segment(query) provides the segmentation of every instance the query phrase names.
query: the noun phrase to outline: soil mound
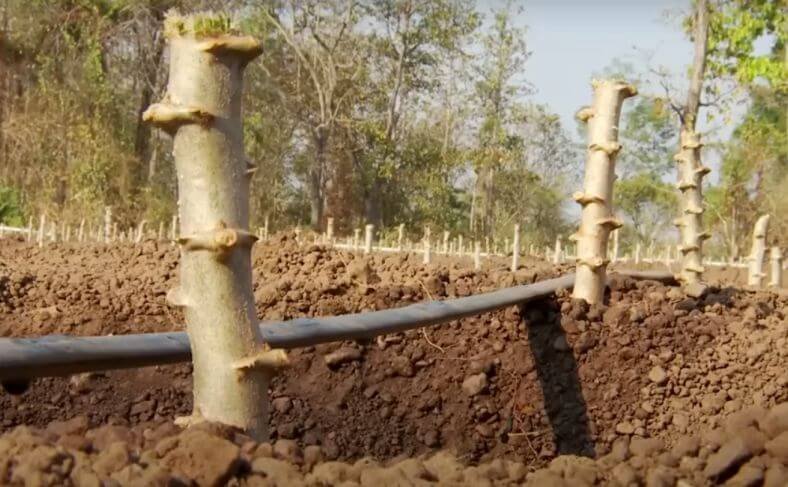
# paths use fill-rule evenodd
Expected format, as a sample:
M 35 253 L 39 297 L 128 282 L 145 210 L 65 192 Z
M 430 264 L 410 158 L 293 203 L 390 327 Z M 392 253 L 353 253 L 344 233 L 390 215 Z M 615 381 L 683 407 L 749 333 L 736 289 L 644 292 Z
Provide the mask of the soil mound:
M 441 450 L 451 451 L 462 465 L 478 462 L 497 465 L 499 481 L 523 482 L 508 459 L 518 462 L 528 471 L 550 465 L 549 471 L 566 480 L 570 468 L 554 458 L 561 454 L 580 458 L 570 464 L 596 468 L 596 482 L 612 480 L 612 457 L 620 473 L 630 467 L 646 483 L 650 470 L 680 469 L 682 457 L 676 465 L 640 461 L 629 449 L 644 442 L 659 442 L 664 453 L 706 431 L 725 431 L 726 421 L 748 411 L 764 411 L 788 400 L 788 298 L 779 295 L 720 286 L 686 292 L 654 282 L 615 278 L 605 305 L 590 307 L 562 293 L 553 298 L 461 320 L 438 327 L 385 336 L 369 342 L 336 343 L 290 351 L 292 365 L 272 383 L 272 442 L 316 453 L 328 464 L 370 457 L 384 464 Z M 25 243 L 3 240 L 0 251 L 0 336 L 28 336 L 52 333 L 87 334 L 128 333 L 179 329 L 181 317 L 164 303 L 164 295 L 177 279 L 177 251 L 171 245 L 150 241 L 138 246 L 52 245 L 40 249 Z M 256 247 L 253 256 L 256 305 L 263 321 L 391 308 L 425 300 L 458 297 L 555 276 L 570 269 L 526 259 L 518 272 L 510 273 L 503 259 L 487 262 L 484 271 L 472 271 L 472 260 L 442 257 L 426 267 L 417 255 L 397 254 L 363 256 L 319 246 L 298 246 L 290 236 L 280 236 Z M 23 424 L 37 436 L 53 422 L 77 417 L 85 429 L 109 427 L 132 431 L 171 429 L 172 418 L 189 413 L 191 406 L 190 366 L 181 365 L 39 380 L 17 394 L 0 394 L 0 424 L 8 433 Z M 702 484 L 727 479 L 765 454 L 758 449 L 732 467 L 710 477 L 674 476 Z M 688 457 L 708 461 L 716 448 L 702 458 L 702 447 Z M 299 479 L 307 480 L 309 470 L 298 467 Z M 225 438 L 241 450 L 245 443 Z M 772 464 L 762 463 L 764 476 Z M 706 463 L 691 471 L 702 473 Z M 84 431 L 71 436 L 87 438 Z

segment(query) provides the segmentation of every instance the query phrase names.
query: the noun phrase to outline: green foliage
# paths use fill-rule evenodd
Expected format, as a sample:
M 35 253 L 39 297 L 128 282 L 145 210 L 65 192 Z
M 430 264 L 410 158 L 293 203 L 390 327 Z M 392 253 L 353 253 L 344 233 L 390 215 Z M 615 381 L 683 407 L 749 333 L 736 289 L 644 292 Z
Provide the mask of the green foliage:
M 665 175 L 673 169 L 672 156 L 676 150 L 675 146 L 678 136 L 678 128 L 667 104 L 663 98 L 641 95 L 624 112 L 623 128 L 620 135 L 624 149 L 618 159 L 617 167 L 619 174 L 626 176 L 642 172 L 646 172 L 661 176 Z
M 20 194 L 16 188 L 4 186 L 0 186 L 0 223 L 11 226 L 21 227 L 25 226 Z
M 660 179 L 658 175 L 652 172 L 641 172 L 629 178 L 617 181 L 614 194 L 615 202 L 613 207 L 625 213 L 632 226 L 625 227 L 624 234 L 628 233 L 634 238 L 625 240 L 646 243 L 658 239 L 658 237 L 669 229 L 675 210 L 678 206 L 677 195 L 674 187 Z
M 184 16 L 180 15 L 177 11 L 172 10 L 167 13 L 164 23 L 164 31 L 166 36 L 171 37 L 192 35 L 197 38 L 208 37 L 213 37 L 235 33 L 230 17 L 224 13 L 202 12 Z
M 710 20 L 709 51 L 708 63 L 711 70 L 718 75 L 731 75 L 744 84 L 750 84 L 759 79 L 765 80 L 775 91 L 785 92 L 788 88 L 788 67 L 786 67 L 784 51 L 788 42 L 788 13 L 783 2 L 770 0 L 727 0 L 719 3 Z M 756 42 L 770 37 L 774 40 L 771 52 L 764 55 L 755 55 Z M 783 50 L 783 58 L 778 56 Z
M 788 219 L 784 210 L 788 205 L 788 196 L 784 190 L 788 177 L 788 131 L 786 125 L 785 96 L 767 88 L 753 88 L 752 93 L 752 104 L 744 119 L 734 131 L 732 140 L 727 144 L 721 168 L 722 173 L 720 194 L 715 205 L 717 210 L 716 223 L 721 226 L 725 224 L 729 239 L 735 242 L 745 241 L 751 230 L 751 226 L 760 214 L 769 213 L 773 216 L 770 225 L 775 231 L 771 234 L 776 235 L 788 228 Z
M 167 74 L 165 42 L 159 34 L 165 17 L 167 35 L 215 36 L 235 31 L 231 18 L 262 41 L 266 55 L 245 70 L 244 131 L 248 160 L 257 166 L 250 190 L 253 227 L 262 225 L 267 214 L 274 229 L 308 222 L 314 199 L 309 197 L 312 180 L 317 179 L 327 215 L 335 217 L 337 232 L 349 232 L 377 214 L 384 229 L 406 222 L 409 231 L 419 235 L 425 224 L 468 234 L 471 206 L 485 200 L 468 181 L 489 168 L 492 184 L 485 210 L 491 217 L 486 233 L 507 235 L 515 218 L 534 234 L 528 237 L 547 243 L 564 230 L 561 203 L 565 198 L 566 175 L 575 171 L 577 158 L 557 116 L 542 107 L 521 103 L 529 85 L 521 78 L 527 56 L 524 27 L 513 26 L 510 3 L 484 22 L 478 3 L 468 0 L 407 1 L 403 0 L 360 0 L 350 9 L 344 0 L 294 2 L 295 14 L 282 2 L 252 3 L 240 0 L 71 0 L 62 2 L 9 0 L 10 34 L 4 41 L 3 60 L 18 85 L 3 98 L 4 185 L 16 188 L 27 212 L 63 215 L 66 220 L 100 219 L 104 206 L 110 205 L 121 226 L 171 221 L 177 188 L 170 153 L 170 139 L 140 123 L 140 113 L 165 94 Z M 170 7 L 187 12 L 220 8 L 229 14 L 165 16 Z

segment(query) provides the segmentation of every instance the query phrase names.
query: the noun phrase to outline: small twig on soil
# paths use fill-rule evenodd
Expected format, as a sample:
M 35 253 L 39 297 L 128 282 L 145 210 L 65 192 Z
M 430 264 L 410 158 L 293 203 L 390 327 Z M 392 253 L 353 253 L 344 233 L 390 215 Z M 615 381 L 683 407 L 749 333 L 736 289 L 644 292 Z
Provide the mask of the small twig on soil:
M 436 360 L 448 360 L 465 361 L 467 362 L 472 360 L 471 358 L 455 357 L 437 357 Z
M 417 279 L 417 281 L 421 286 L 424 291 L 427 295 L 429 299 L 434 301 L 434 298 L 426 287 L 424 283 L 419 279 Z
M 430 346 L 434 347 L 442 353 L 446 353 L 444 349 L 433 342 L 430 339 L 426 332 L 426 328 L 422 328 L 421 331 L 424 338 Z M 426 294 L 430 300 L 435 300 L 424 284 L 421 280 L 417 280 Z
M 424 338 L 430 346 L 434 347 L 442 353 L 445 353 L 445 350 L 443 348 L 431 341 L 424 328 L 421 329 Z
M 516 437 L 520 436 L 524 437 L 526 441 L 529 448 L 534 456 L 534 460 L 538 459 L 539 456 L 532 444 L 529 437 L 534 434 L 538 437 L 538 432 L 524 432 L 520 433 L 511 433 L 507 436 L 512 437 Z
M 342 263 L 344 268 L 347 269 L 347 263 L 343 257 L 341 252 L 337 252 L 333 255 L 336 255 Z

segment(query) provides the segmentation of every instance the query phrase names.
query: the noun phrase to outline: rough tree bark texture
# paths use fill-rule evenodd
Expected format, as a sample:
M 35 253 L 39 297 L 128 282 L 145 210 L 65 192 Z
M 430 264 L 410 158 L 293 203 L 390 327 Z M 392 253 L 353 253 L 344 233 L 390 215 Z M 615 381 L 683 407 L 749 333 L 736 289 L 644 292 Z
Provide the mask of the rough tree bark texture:
M 682 254 L 681 269 L 678 277 L 684 285 L 700 282 L 704 270 L 702 266 L 702 243 L 710 236 L 702 230 L 702 216 L 704 212 L 702 190 L 702 177 L 711 170 L 701 164 L 700 151 L 702 146 L 699 135 L 695 130 L 700 104 L 700 100 L 705 72 L 709 22 L 707 0 L 697 0 L 693 29 L 694 49 L 693 62 L 686 102 L 681 113 L 680 149 L 675 158 L 678 164 L 677 186 L 680 192 L 681 214 L 675 221 L 681 236 L 681 244 L 679 249 Z
M 636 89 L 625 82 L 613 80 L 602 80 L 592 82 L 594 93 L 592 106 L 580 110 L 577 115 L 580 120 L 588 123 L 588 149 L 583 192 L 577 192 L 572 196 L 582 207 L 581 225 L 578 232 L 568 238 L 577 242 L 577 255 L 576 278 L 573 293 L 574 298 L 582 299 L 591 304 L 603 302 L 605 283 L 605 272 L 607 264 L 607 246 L 610 231 L 621 226 L 621 222 L 614 217 L 612 210 L 613 186 L 615 178 L 615 162 L 616 156 L 621 147 L 618 141 L 618 127 L 621 109 L 624 100 L 636 94 Z
M 612 262 L 616 263 L 618 261 L 619 255 L 619 233 L 620 233 L 619 229 L 617 229 L 613 231 L 613 243 L 612 258 Z
M 757 220 L 753 231 L 751 252 L 748 258 L 749 262 L 748 271 L 748 285 L 756 287 L 762 287 L 763 279 L 766 275 L 763 270 L 764 261 L 766 252 L 766 240 L 768 231 L 769 215 L 763 215 Z
M 264 343 L 258 327 L 252 291 L 251 248 L 256 238 L 249 233 L 249 183 L 254 170 L 244 156 L 241 111 L 242 76 L 245 65 L 261 53 L 260 43 L 250 37 L 232 35 L 227 31 L 205 33 L 200 27 L 224 25 L 224 19 L 211 14 L 196 14 L 186 17 L 168 16 L 164 28 L 170 44 L 169 84 L 163 102 L 152 105 L 143 117 L 173 135 L 173 151 L 178 176 L 180 231 L 177 241 L 181 248 L 180 287 L 171 290 L 168 295 L 169 303 L 183 308 L 193 356 L 194 403 L 192 416 L 187 422 L 207 420 L 235 426 L 258 438 L 267 437 L 268 406 L 267 389 L 275 368 L 284 364 L 287 358 L 282 350 L 270 350 Z

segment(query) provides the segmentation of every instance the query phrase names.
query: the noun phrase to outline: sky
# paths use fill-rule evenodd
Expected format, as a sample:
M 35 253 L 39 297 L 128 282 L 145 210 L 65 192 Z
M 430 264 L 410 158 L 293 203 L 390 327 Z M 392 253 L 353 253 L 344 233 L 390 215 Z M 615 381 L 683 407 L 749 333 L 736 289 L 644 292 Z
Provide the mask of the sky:
M 525 65 L 523 79 L 534 88 L 529 100 L 548 106 L 549 110 L 559 115 L 568 134 L 576 139 L 581 136 L 574 116 L 578 109 L 590 104 L 592 94 L 590 82 L 615 60 L 628 62 L 643 76 L 640 93 L 664 95 L 657 76 L 648 74 L 650 68 L 670 73 L 671 97 L 682 104 L 685 96 L 688 68 L 692 61 L 693 45 L 681 27 L 682 19 L 692 10 L 692 0 L 510 0 L 515 8 L 523 8 L 513 18 L 513 25 L 526 27 L 526 43 L 531 55 Z M 702 111 L 697 126 L 706 142 L 703 161 L 714 170 L 707 182 L 716 182 L 719 177 L 720 152 L 713 149 L 713 142 L 727 141 L 746 110 L 746 105 L 741 97 L 731 106 L 727 122 L 718 117 L 709 125 Z M 489 19 L 491 10 L 504 8 L 507 0 L 477 0 L 477 4 Z M 756 43 L 756 53 L 768 50 L 768 38 Z
M 690 0 L 521 0 L 524 10 L 516 18 L 517 25 L 527 25 L 526 41 L 532 54 L 526 65 L 526 79 L 537 89 L 531 99 L 546 104 L 560 116 L 566 127 L 572 131 L 575 125 L 574 114 L 580 107 L 589 104 L 591 95 L 590 81 L 595 73 L 599 73 L 616 58 L 629 61 L 639 68 L 649 65 L 655 67 L 664 66 L 677 76 L 684 75 L 692 57 L 692 45 L 680 29 L 678 14 L 689 10 Z M 672 12 L 672 19 L 665 18 L 666 12 Z

